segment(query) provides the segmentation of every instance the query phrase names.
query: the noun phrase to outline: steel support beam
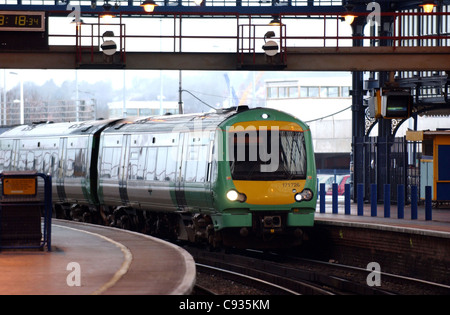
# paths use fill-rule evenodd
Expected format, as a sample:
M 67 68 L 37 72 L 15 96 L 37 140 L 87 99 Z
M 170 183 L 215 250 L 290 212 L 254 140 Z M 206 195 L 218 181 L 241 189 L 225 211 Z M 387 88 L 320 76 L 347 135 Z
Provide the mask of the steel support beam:
M 243 64 L 238 63 L 237 53 L 186 53 L 156 52 L 126 52 L 126 62 L 119 65 L 112 63 L 105 58 L 102 52 L 93 52 L 93 62 L 91 62 L 91 52 L 83 52 L 83 62 L 77 65 L 75 48 L 67 46 L 51 46 L 49 51 L 16 51 L 12 52 L 0 51 L 0 62 L 2 68 L 29 69 L 66 69 L 83 68 L 100 69 L 109 68 L 142 69 L 193 70 L 272 70 L 305 71 L 437 71 L 450 70 L 450 47 L 378 47 L 312 48 L 287 48 L 287 65 L 279 65 L 275 60 L 269 60 L 265 54 L 258 53 Z

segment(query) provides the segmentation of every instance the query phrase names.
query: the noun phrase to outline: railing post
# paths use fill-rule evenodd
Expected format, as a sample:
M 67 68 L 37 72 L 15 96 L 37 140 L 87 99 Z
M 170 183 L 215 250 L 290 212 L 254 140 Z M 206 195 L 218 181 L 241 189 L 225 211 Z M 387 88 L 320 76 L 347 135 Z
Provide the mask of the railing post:
M 426 186 L 425 189 L 425 220 L 432 220 L 432 201 L 431 186 Z
M 418 190 L 416 185 L 412 185 L 411 188 L 411 218 L 412 220 L 416 220 L 418 217 Z
M 320 188 L 319 192 L 320 200 L 320 213 L 325 213 L 325 183 L 320 183 Z
M 398 213 L 398 217 L 399 219 L 403 219 L 404 217 L 404 185 L 400 184 L 397 187 L 397 195 Z
M 350 184 L 345 184 L 345 196 L 344 200 L 345 206 L 345 213 L 346 215 L 350 215 L 351 213 L 351 208 L 350 201 L 351 203 L 350 190 Z
M 384 217 L 386 218 L 390 218 L 390 186 L 391 188 L 390 184 L 385 184 L 384 187 Z
M 358 183 L 357 186 L 357 215 L 359 216 L 363 216 L 364 214 L 364 185 L 360 183 Z
M 337 214 L 338 212 L 338 185 L 337 183 L 333 183 L 332 186 L 332 212 L 333 214 Z
M 376 217 L 377 215 L 377 184 L 371 184 L 371 215 L 372 217 Z

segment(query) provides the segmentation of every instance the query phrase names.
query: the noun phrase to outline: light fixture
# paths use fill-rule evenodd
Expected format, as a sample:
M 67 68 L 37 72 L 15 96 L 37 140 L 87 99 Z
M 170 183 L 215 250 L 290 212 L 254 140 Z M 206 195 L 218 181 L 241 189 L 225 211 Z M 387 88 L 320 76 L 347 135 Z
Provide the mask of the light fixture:
M 111 19 L 116 16 L 110 11 L 113 5 L 109 4 L 109 0 L 105 0 L 104 4 L 103 5 L 104 12 L 100 14 L 100 18 L 105 19 Z
M 109 4 L 109 0 L 105 0 L 104 4 L 102 5 L 104 6 L 102 6 L 105 11 L 110 11 L 112 7 L 112 6 L 113 5 Z
M 270 26 L 278 26 L 282 25 L 281 21 L 280 20 L 277 16 L 272 16 L 272 20 L 269 23 Z
M 153 12 L 155 7 L 158 6 L 153 0 L 145 0 L 140 6 L 144 8 L 144 11 L 149 13 Z
M 432 0 L 424 0 L 424 2 L 419 6 L 423 7 L 424 12 L 427 13 L 431 13 L 436 5 L 436 3 Z
M 204 6 L 204 2 L 207 0 L 194 0 L 195 5 L 200 6 Z
M 355 21 L 353 20 L 357 17 L 356 16 L 350 13 L 348 15 L 347 13 L 344 17 L 346 23 L 350 25 Z
M 78 27 L 84 24 L 84 21 L 83 20 L 78 18 L 78 19 L 76 18 L 72 20 L 71 24 L 76 24 L 77 26 Z
M 115 15 L 109 11 L 105 11 L 107 12 L 104 12 L 100 14 L 100 18 L 107 20 L 111 19 L 115 17 Z
M 354 6 L 350 4 L 348 4 L 344 6 L 346 10 L 346 12 L 343 16 L 345 21 L 348 25 L 350 25 L 355 21 L 353 20 L 357 17 L 353 12 L 353 10 Z

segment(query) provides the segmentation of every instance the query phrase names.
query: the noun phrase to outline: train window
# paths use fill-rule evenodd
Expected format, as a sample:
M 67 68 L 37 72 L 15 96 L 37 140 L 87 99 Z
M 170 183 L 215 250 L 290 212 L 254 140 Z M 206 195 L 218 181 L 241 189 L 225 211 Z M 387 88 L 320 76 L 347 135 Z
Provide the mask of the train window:
M 288 177 L 292 177 L 289 179 L 302 179 L 306 178 L 306 149 L 304 139 L 304 135 L 302 132 L 280 131 L 280 164 Z
M 158 148 L 157 159 L 156 167 L 155 180 L 165 181 L 166 166 L 168 149 L 167 147 L 166 147 L 160 147 Z
M 75 150 L 67 150 L 65 168 L 65 177 L 73 177 L 74 173 L 74 168 L 75 154 Z
M 34 158 L 33 165 L 31 169 L 31 170 L 35 170 L 39 172 L 43 172 L 43 150 L 38 150 L 34 151 Z
M 58 174 L 59 160 L 59 158 L 58 151 L 54 151 L 50 154 L 52 154 L 51 165 L 51 169 L 53 170 L 53 174 Z
M 43 161 L 43 165 L 42 169 L 45 174 L 50 173 L 51 171 L 51 152 L 45 152 L 44 155 Z
M 19 153 L 18 170 L 21 171 L 22 171 L 26 169 L 26 162 L 27 156 L 26 152 L 21 152 Z
M 157 148 L 151 147 L 153 148 L 148 148 L 147 155 L 147 160 L 145 172 L 145 180 L 155 180 L 155 172 L 156 160 Z
M 108 178 L 117 179 L 119 174 L 119 168 L 121 152 L 121 147 L 105 147 L 103 150 L 101 165 L 101 178 Z
M 4 161 L 2 167 L 3 170 L 8 170 L 10 169 L 11 161 L 12 151 L 10 150 L 6 150 L 4 154 Z
M 198 158 L 198 154 L 199 146 L 189 145 L 187 153 L 187 156 L 185 164 L 185 177 L 187 182 L 196 182 L 197 180 L 197 174 Z
M 196 178 L 197 182 L 204 182 L 206 179 L 206 175 L 208 160 L 208 153 L 209 155 L 208 147 L 207 145 L 203 145 L 199 147 L 198 163 L 197 172 L 197 176 Z
M 139 154 L 137 164 L 137 179 L 141 179 L 140 180 L 144 179 L 145 165 L 147 150 L 147 148 L 141 147 L 139 151 Z
M 77 177 L 85 177 L 86 173 L 86 171 L 85 164 L 86 166 L 85 157 L 85 150 L 80 148 L 81 149 L 75 149 L 74 170 L 74 176 Z
M 29 151 L 26 156 L 26 170 L 35 170 L 35 157 L 34 152 L 30 151 Z
M 166 169 L 166 180 L 170 181 L 174 181 L 175 179 L 177 161 L 176 158 L 177 158 L 178 148 L 177 146 L 173 146 L 168 148 L 168 153 Z
M 143 149 L 141 148 L 131 148 L 130 151 L 130 153 L 128 165 L 128 179 L 137 179 L 137 170 L 139 155 L 139 151 Z
M 0 171 L 3 171 L 4 169 L 5 159 L 5 155 L 7 151 L 1 150 L 0 151 Z

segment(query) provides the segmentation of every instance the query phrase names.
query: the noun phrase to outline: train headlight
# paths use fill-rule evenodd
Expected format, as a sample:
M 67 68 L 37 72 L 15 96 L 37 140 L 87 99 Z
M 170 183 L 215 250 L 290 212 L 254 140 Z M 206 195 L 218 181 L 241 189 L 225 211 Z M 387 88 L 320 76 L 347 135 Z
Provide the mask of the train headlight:
M 229 190 L 226 195 L 227 199 L 231 201 L 236 201 L 245 202 L 246 200 L 246 195 L 242 193 L 237 192 L 236 190 L 232 189 L 233 190 Z
M 304 201 L 310 201 L 313 197 L 313 192 L 309 189 L 304 189 L 302 192 L 295 194 L 295 199 L 297 202 Z

